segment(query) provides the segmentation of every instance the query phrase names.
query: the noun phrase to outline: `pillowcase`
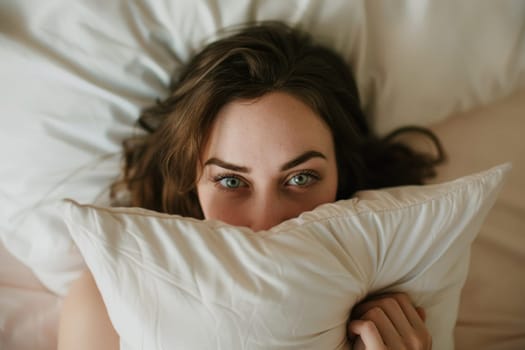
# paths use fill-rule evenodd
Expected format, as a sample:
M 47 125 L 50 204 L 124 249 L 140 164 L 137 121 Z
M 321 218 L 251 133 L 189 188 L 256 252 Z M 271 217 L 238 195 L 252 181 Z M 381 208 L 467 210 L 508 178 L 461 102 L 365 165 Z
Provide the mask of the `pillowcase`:
M 460 292 L 468 270 L 469 248 L 498 193 L 509 164 L 443 184 L 399 187 L 358 193 L 355 198 L 324 205 L 265 231 L 257 232 L 216 221 L 204 221 L 159 213 L 137 208 L 105 208 L 65 201 L 65 221 L 101 292 L 113 325 L 121 337 L 121 349 L 341 349 L 346 347 L 346 324 L 352 307 L 370 293 L 393 291 L 407 291 L 415 304 L 426 308 L 428 329 L 432 333 L 435 350 L 453 348 L 453 330 L 457 313 Z

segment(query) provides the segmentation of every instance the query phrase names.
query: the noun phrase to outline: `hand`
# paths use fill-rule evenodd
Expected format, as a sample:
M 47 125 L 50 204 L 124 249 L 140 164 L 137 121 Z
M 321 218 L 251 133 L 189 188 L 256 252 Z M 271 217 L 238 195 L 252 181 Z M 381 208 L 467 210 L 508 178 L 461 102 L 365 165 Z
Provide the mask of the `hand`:
M 423 309 L 414 307 L 411 301 L 407 295 L 402 293 L 386 294 L 377 296 L 370 298 L 359 304 L 354 308 L 348 330 L 351 340 L 353 339 L 353 349 L 380 350 L 395 349 L 426 350 L 430 350 L 432 346 L 431 336 L 424 323 L 426 317 Z

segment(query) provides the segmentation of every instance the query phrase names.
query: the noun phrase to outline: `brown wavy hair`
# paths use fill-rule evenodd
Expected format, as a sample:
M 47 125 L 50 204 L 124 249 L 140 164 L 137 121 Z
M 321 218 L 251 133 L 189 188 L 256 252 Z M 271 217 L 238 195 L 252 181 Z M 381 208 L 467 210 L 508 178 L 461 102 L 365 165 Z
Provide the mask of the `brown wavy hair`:
M 121 190 L 129 191 L 129 205 L 175 214 L 203 218 L 196 191 L 198 161 L 212 123 L 220 108 L 234 100 L 256 98 L 270 92 L 278 91 L 288 93 L 299 99 L 313 110 L 325 121 L 332 131 L 338 168 L 338 182 L 337 199 L 349 198 L 359 190 L 411 184 L 422 184 L 427 179 L 435 175 L 435 166 L 444 160 L 444 154 L 438 139 L 430 130 L 418 127 L 405 127 L 380 138 L 371 131 L 361 108 L 357 87 L 350 68 L 341 57 L 329 49 L 313 42 L 307 33 L 278 22 L 266 22 L 249 25 L 208 45 L 190 61 L 172 82 L 170 96 L 143 111 L 137 123 L 148 132 L 145 136 L 130 138 L 124 142 L 125 158 L 123 177 L 113 185 L 113 197 Z M 398 141 L 398 136 L 406 131 L 425 134 L 436 146 L 437 154 L 421 153 Z

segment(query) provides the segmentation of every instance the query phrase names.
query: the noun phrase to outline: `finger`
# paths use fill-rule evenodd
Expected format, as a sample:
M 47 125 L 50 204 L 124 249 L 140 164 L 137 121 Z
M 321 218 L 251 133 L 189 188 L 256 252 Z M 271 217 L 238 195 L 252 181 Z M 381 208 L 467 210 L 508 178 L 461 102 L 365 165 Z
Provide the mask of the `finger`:
M 362 314 L 363 314 L 373 307 L 384 306 L 380 303 L 374 303 L 374 301 L 381 301 L 393 298 L 397 300 L 408 320 L 413 327 L 419 327 L 423 326 L 426 319 L 426 313 L 424 309 L 420 308 L 415 308 L 409 296 L 405 293 L 386 293 L 384 294 L 379 294 L 369 297 L 363 302 L 356 307 L 352 312 L 352 318 L 360 318 Z
M 378 309 L 383 311 L 388 319 L 392 322 L 392 326 L 397 330 L 396 335 L 384 330 L 383 324 L 378 321 L 376 317 L 372 317 L 381 335 L 383 340 L 386 344 L 395 348 L 396 342 L 413 344 L 415 347 L 421 346 L 432 345 L 431 336 L 424 324 L 423 320 L 426 316 L 422 308 L 422 317 L 407 295 L 405 294 L 391 294 L 373 298 L 356 306 L 352 312 L 352 317 L 362 317 L 369 316 L 370 311 Z M 390 344 L 394 341 L 394 345 Z
M 355 312 L 360 315 L 361 320 L 367 315 L 373 315 L 372 319 L 378 327 L 383 338 L 388 345 L 393 345 L 402 337 L 409 337 L 414 331 L 412 326 L 405 315 L 397 299 L 392 296 L 388 296 L 381 299 L 378 299 L 358 305 Z M 389 341 L 386 341 L 385 336 L 388 336 Z M 381 310 L 382 315 L 376 310 Z M 364 314 L 360 314 L 364 311 Z
M 359 336 L 366 349 L 379 349 L 377 350 L 387 349 L 380 334 L 376 326 L 372 321 L 368 320 L 355 320 L 350 322 L 349 327 L 350 331 L 355 335 Z
M 424 320 L 425 314 L 422 318 L 419 313 L 407 294 L 402 293 L 398 293 L 393 295 L 393 296 L 398 302 L 404 314 L 414 329 L 419 329 L 426 328 L 424 324 Z M 423 312 L 424 314 L 424 309 Z
M 402 335 L 397 328 L 398 327 L 387 314 L 384 309 L 377 307 L 379 308 L 373 308 L 363 315 L 362 319 L 372 321 L 378 330 L 383 342 L 390 348 L 397 349 L 402 345 Z M 408 320 L 404 320 L 405 324 L 402 326 L 406 329 L 408 324 Z M 403 321 L 403 316 L 395 315 Z
M 355 341 L 355 342 L 352 343 L 352 345 L 351 349 L 354 350 L 367 350 L 367 346 L 364 343 L 361 337 L 357 337 Z
M 411 339 L 412 344 L 420 348 L 430 349 L 432 346 L 432 337 L 429 331 L 425 326 L 424 321 L 426 318 L 426 313 L 424 309 L 420 308 L 419 309 L 414 307 L 408 295 L 404 294 L 398 294 L 394 296 L 398 301 L 406 316 L 411 323 L 415 332 L 415 337 L 408 338 L 406 339 Z
M 379 305 L 375 302 L 388 298 L 393 297 L 394 293 L 384 293 L 382 294 L 376 294 L 367 296 L 367 297 L 358 304 L 356 305 L 352 311 L 352 317 L 358 319 L 356 318 L 361 318 L 362 315 L 371 309 Z
M 426 320 L 426 313 L 425 309 L 424 309 L 420 307 L 416 307 L 416 310 L 419 316 L 424 323 Z

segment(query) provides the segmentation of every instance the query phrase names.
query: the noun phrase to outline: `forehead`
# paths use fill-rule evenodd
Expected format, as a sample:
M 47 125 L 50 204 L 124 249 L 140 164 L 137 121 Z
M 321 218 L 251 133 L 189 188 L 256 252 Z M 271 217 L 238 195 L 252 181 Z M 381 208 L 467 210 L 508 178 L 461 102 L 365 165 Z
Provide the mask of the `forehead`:
M 280 156 L 285 158 L 309 150 L 318 150 L 330 157 L 333 153 L 332 134 L 327 124 L 308 106 L 297 98 L 281 91 L 264 95 L 258 99 L 233 101 L 224 106 L 217 115 L 211 129 L 208 141 L 205 146 L 203 156 L 207 158 L 212 156 L 227 157 L 229 161 L 246 161 L 250 157 L 263 154 L 274 157 L 277 161 Z

